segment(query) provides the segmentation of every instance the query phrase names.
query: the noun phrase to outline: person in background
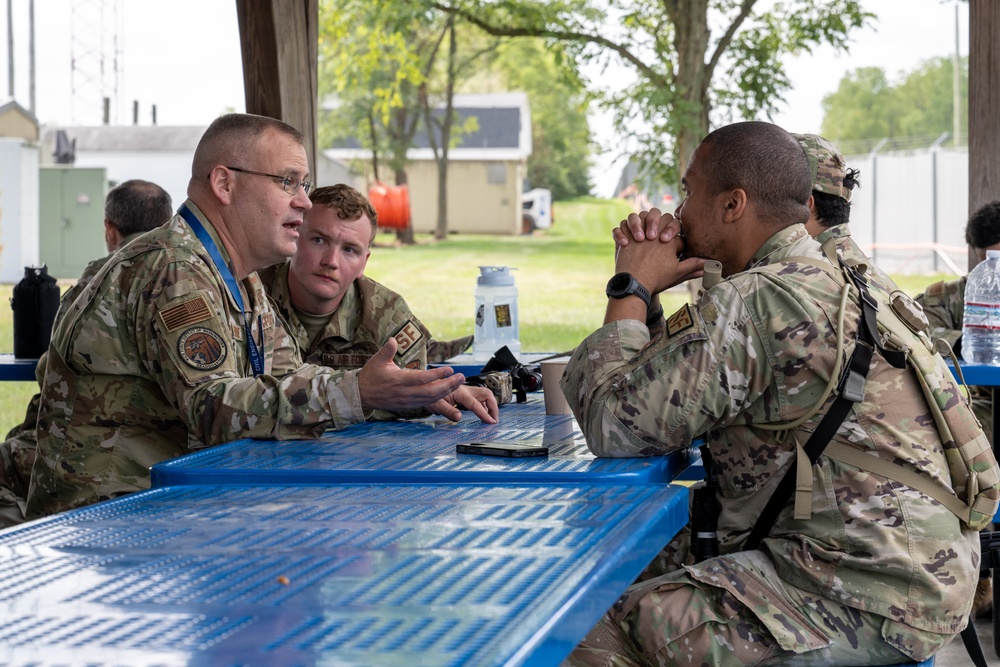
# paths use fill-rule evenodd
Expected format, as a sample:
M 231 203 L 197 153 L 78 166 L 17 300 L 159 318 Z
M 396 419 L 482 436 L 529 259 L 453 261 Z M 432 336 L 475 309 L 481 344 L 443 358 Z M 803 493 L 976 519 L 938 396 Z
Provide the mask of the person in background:
M 594 454 L 613 457 L 646 456 L 681 450 L 698 437 L 705 438 L 717 484 L 719 555 L 633 584 L 569 657 L 570 665 L 713 664 L 884 664 L 927 659 L 965 626 L 978 576 L 978 534 L 942 504 L 900 482 L 867 472 L 851 461 L 869 455 L 905 462 L 949 494 L 954 474 L 943 437 L 926 416 L 931 408 L 914 372 L 887 362 L 898 355 L 880 345 L 863 386 L 830 394 L 845 358 L 870 348 L 859 340 L 862 311 L 856 290 L 844 291 L 844 276 L 805 229 L 812 186 L 807 158 L 794 137 L 769 123 L 749 122 L 725 126 L 709 134 L 695 150 L 682 181 L 685 197 L 674 218 L 653 210 L 624 222 L 619 230 L 630 242 L 617 248 L 616 274 L 608 283 L 605 325 L 583 341 L 570 360 L 561 386 Z M 983 452 L 984 466 L 994 473 L 996 466 L 982 432 L 943 361 L 927 352 L 934 387 L 938 387 L 954 440 Z M 655 317 L 655 295 L 701 272 L 705 258 L 721 262 L 722 281 L 707 285 L 696 306 L 686 305 L 669 318 Z M 759 544 L 744 545 L 781 479 L 794 468 L 800 472 L 794 501 L 783 502 Z M 832 440 L 813 467 L 801 451 L 833 405 L 843 405 L 844 395 L 855 396 L 843 420 L 825 430 Z M 918 335 L 903 327 L 899 337 L 918 354 L 927 349 Z M 880 304 L 878 319 L 895 317 L 893 310 Z
M 279 120 L 248 114 L 226 114 L 213 121 L 196 147 L 186 201 L 168 223 L 119 249 L 66 311 L 50 342 L 36 431 L 38 441 L 24 516 L 32 519 L 148 488 L 151 465 L 188 452 L 246 437 L 289 439 L 316 437 L 329 428 L 343 428 L 362 421 L 374 411 L 420 408 L 458 420 L 461 405 L 492 424 L 498 410 L 491 393 L 463 386 L 464 377 L 447 367 L 427 370 L 401 369 L 392 362 L 398 348 L 394 337 L 361 369 L 342 371 L 303 363 L 276 315 L 255 272 L 293 255 L 304 214 L 311 208 L 308 164 L 301 132 Z
M 791 134 L 799 143 L 808 159 L 812 184 L 812 192 L 809 205 L 810 215 L 805 224 L 807 231 L 822 245 L 832 241 L 843 260 L 853 264 L 865 266 L 865 276 L 888 294 L 898 289 L 894 281 L 871 261 L 853 240 L 849 225 L 852 190 L 860 185 L 857 169 L 847 168 L 845 160 L 837 148 L 825 138 L 814 134 Z
M 941 338 L 947 341 L 957 356 L 961 358 L 961 342 L 964 313 L 966 276 L 953 280 L 936 282 L 915 298 L 922 307 L 930 326 L 931 339 Z M 987 250 L 1000 250 L 1000 201 L 991 201 L 975 211 L 968 221 L 965 232 L 965 241 L 973 250 L 980 262 L 985 260 Z M 969 386 L 970 396 L 974 412 L 982 424 L 987 437 L 993 442 L 993 411 L 992 392 L 987 387 Z M 974 606 L 977 616 L 989 615 L 992 610 L 992 576 L 981 579 L 975 595 Z
M 68 306 L 84 289 L 117 250 L 143 233 L 163 224 L 173 215 L 172 203 L 169 194 L 155 183 L 137 179 L 126 181 L 111 189 L 106 196 L 104 214 L 104 235 L 108 254 L 89 263 L 76 283 L 62 295 L 54 326 L 60 321 Z M 6 441 L 0 444 L 0 529 L 24 522 L 24 508 L 31 468 L 34 462 L 36 442 L 35 432 L 40 394 L 35 394 L 28 404 L 24 421 L 9 432 Z M 46 357 L 43 353 L 36 368 L 36 378 L 41 388 Z
M 925 291 L 916 297 L 916 301 L 921 305 L 930 326 L 929 332 L 932 339 L 941 338 L 948 342 L 957 356 L 961 357 L 961 344 L 964 309 L 965 289 L 967 277 L 963 276 L 954 280 L 937 282 L 927 287 Z M 973 250 L 980 262 L 985 260 L 987 250 L 1000 250 L 1000 201 L 992 201 L 974 212 L 967 224 L 965 232 L 966 242 Z M 973 407 L 987 434 L 992 439 L 992 400 L 988 389 L 971 387 Z
M 402 368 L 426 369 L 433 343 L 430 331 L 413 315 L 402 296 L 364 275 L 378 226 L 377 213 L 365 196 L 349 185 L 339 184 L 316 189 L 310 195 L 313 206 L 305 215 L 295 253 L 289 260 L 261 271 L 260 278 L 307 362 L 342 369 L 360 368 L 372 358 L 390 337 L 395 337 L 398 344 L 394 361 Z M 454 348 L 467 347 L 472 337 L 454 344 Z M 395 416 L 414 416 L 423 412 L 418 409 Z M 436 350 L 440 355 L 449 344 L 441 341 Z
M 916 299 L 924 307 L 924 311 L 930 323 L 932 337 L 946 339 L 957 355 L 961 357 L 961 343 L 964 308 L 965 289 L 967 278 L 964 276 L 954 280 L 937 282 L 927 287 Z M 965 231 L 965 241 L 973 250 L 979 262 L 984 261 L 988 250 L 1000 250 L 1000 201 L 991 201 L 975 211 L 968 221 Z

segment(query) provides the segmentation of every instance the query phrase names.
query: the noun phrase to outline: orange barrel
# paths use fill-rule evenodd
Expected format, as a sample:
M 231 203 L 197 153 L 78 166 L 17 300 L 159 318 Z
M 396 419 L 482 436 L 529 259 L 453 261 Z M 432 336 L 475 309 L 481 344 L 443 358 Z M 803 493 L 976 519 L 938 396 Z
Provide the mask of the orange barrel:
M 368 197 L 378 216 L 379 226 L 383 228 L 404 229 L 410 227 L 410 208 L 407 184 L 390 186 L 380 182 L 376 182 L 369 188 Z

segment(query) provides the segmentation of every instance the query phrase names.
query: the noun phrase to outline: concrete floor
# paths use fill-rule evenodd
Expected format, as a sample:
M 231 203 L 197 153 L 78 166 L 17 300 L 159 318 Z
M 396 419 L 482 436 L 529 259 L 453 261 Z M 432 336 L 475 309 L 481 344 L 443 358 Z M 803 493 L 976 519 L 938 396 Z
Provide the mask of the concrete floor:
M 956 638 L 936 655 L 935 667 L 969 667 L 973 664 L 960 637 Z M 977 619 L 976 628 L 988 664 L 992 667 L 1000 667 L 1000 660 L 993 648 L 993 627 L 991 619 Z

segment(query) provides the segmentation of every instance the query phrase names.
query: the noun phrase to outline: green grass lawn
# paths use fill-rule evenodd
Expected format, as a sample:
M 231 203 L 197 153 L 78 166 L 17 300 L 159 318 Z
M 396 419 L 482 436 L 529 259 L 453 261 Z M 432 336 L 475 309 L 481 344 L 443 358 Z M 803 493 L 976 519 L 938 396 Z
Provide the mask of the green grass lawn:
M 412 309 L 437 338 L 450 338 L 473 333 L 474 293 L 480 265 L 504 265 L 516 268 L 514 273 L 519 292 L 520 336 L 523 351 L 564 351 L 575 347 L 583 338 L 602 324 L 606 302 L 603 289 L 613 272 L 613 245 L 610 232 L 631 209 L 624 201 L 587 198 L 555 203 L 555 226 L 526 237 L 453 235 L 443 242 L 436 242 L 428 235 L 418 235 L 415 246 L 393 246 L 393 234 L 380 234 L 365 273 L 402 294 Z M 0 382 L 0 436 L 22 421 L 28 400 L 37 389 L 34 383 Z M 8 304 L 13 286 L 0 284 L 0 351 L 13 351 L 12 312 Z M 904 291 L 915 295 L 933 282 L 954 276 L 893 276 Z M 668 315 L 687 301 L 687 291 L 679 290 L 663 294 L 662 301 Z

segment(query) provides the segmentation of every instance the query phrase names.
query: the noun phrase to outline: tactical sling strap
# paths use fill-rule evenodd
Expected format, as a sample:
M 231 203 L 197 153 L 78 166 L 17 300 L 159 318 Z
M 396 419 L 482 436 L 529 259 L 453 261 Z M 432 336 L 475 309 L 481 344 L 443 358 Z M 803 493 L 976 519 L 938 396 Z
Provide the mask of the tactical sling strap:
M 985 507 L 970 506 L 935 481 L 903 467 L 859 451 L 843 444 L 830 442 L 854 404 L 863 400 L 865 384 L 875 349 L 893 368 L 906 368 L 906 356 L 904 352 L 887 349 L 881 345 L 877 327 L 878 304 L 869 293 L 866 280 L 854 267 L 845 265 L 838 257 L 838 262 L 860 292 L 861 315 L 855 348 L 840 380 L 835 400 L 805 445 L 798 450 L 795 468 L 788 470 L 764 508 L 742 548 L 746 550 L 758 549 L 760 543 L 770 532 L 793 492 L 797 491 L 796 510 L 802 502 L 807 504 L 812 492 L 812 467 L 826 450 L 828 456 L 912 487 L 939 501 L 961 519 L 968 520 L 971 510 L 991 511 Z M 971 613 L 966 626 L 960 633 L 964 644 L 976 667 L 988 667 L 975 627 Z M 827 271 L 826 267 L 808 258 L 794 258 L 795 262 L 801 260 Z
M 875 349 L 895 368 L 905 368 L 905 353 L 884 348 L 879 341 L 876 316 L 878 305 L 868 292 L 866 280 L 854 268 L 842 265 L 859 291 L 862 315 L 859 322 L 857 343 L 838 385 L 837 396 L 830 408 L 799 453 L 796 467 L 788 471 L 767 503 L 743 546 L 747 550 L 757 549 L 762 539 L 767 536 L 792 494 L 794 489 L 806 503 L 805 496 L 812 497 L 812 475 L 811 466 L 815 464 L 855 403 L 862 401 L 864 396 L 864 387 Z M 800 457 L 804 453 L 809 465 Z

